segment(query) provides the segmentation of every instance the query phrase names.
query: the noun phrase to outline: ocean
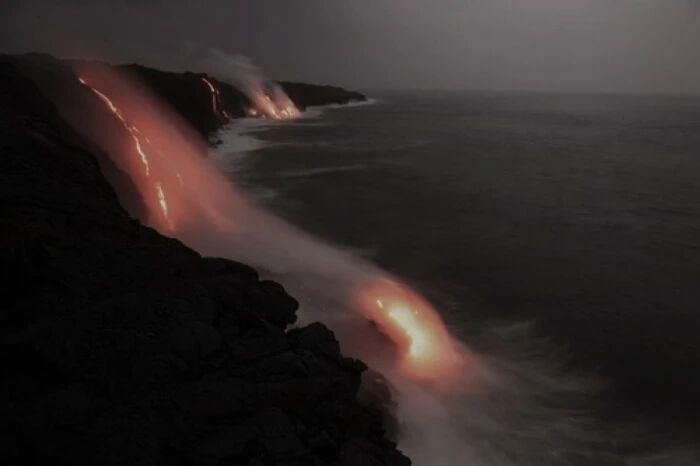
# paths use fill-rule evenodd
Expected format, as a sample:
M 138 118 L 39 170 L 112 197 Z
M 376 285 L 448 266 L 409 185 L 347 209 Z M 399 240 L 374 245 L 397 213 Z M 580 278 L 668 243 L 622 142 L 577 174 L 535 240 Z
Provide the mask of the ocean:
M 475 464 L 698 464 L 700 456 L 693 445 L 700 430 L 700 316 L 697 307 L 700 289 L 700 97 L 470 92 L 375 92 L 371 104 L 309 110 L 302 119 L 289 122 L 240 121 L 224 131 L 216 160 L 253 202 L 315 236 L 372 262 L 408 283 L 431 301 L 453 334 L 486 363 L 493 377 L 478 401 L 463 400 L 460 415 L 475 419 L 459 427 Z

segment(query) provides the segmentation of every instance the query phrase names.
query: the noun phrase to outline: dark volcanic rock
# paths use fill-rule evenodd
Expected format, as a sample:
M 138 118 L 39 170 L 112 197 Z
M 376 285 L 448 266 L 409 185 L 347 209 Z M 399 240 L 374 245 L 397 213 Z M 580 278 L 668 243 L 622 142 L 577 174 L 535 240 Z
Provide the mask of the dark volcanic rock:
M 202 80 L 203 76 L 219 89 L 222 108 L 233 118 L 243 117 L 250 106 L 250 101 L 241 91 L 230 85 L 203 74 L 166 72 L 132 64 L 117 67 L 136 76 L 152 90 L 158 96 L 170 105 L 196 129 L 205 136 L 213 135 L 228 119 L 220 113 L 215 113 L 212 104 L 211 91 Z
M 205 259 L 176 240 L 164 237 L 129 217 L 101 172 L 89 142 L 65 123 L 58 111 L 12 60 L 0 60 L 0 252 L 4 275 L 0 309 L 0 459 L 7 465 L 259 465 L 404 465 L 409 463 L 385 437 L 378 410 L 357 401 L 363 364 L 343 357 L 331 332 L 319 324 L 289 331 L 285 328 L 295 320 L 296 301 L 278 284 L 259 280 L 257 273 L 248 266 L 224 259 Z M 56 78 L 65 73 L 46 65 Z
M 21 74 L 33 81 L 41 90 L 59 109 L 61 116 L 80 136 L 79 144 L 95 156 L 103 174 L 115 189 L 121 205 L 125 207 L 129 213 L 138 218 L 146 218 L 146 211 L 142 199 L 128 174 L 120 169 L 109 155 L 110 151 L 123 151 L 126 147 L 124 141 L 128 141 L 123 127 L 110 115 L 104 112 L 104 103 L 80 83 L 69 63 L 44 54 L 28 54 L 21 56 L 0 56 L 0 62 L 10 63 L 18 68 Z
M 280 81 L 280 85 L 295 104 L 302 110 L 312 106 L 320 106 L 333 104 L 340 105 L 355 102 L 362 102 L 367 100 L 367 97 L 360 93 L 333 86 L 322 86 L 303 83 Z

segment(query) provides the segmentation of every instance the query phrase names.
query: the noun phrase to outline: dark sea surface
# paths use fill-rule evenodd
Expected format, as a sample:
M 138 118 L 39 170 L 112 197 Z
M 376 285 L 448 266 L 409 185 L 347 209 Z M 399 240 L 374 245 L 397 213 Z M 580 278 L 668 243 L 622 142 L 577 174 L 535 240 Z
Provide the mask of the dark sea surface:
M 365 256 L 411 284 L 431 299 L 455 333 L 477 352 L 508 354 L 510 358 L 529 357 L 518 349 L 524 335 L 545 341 L 563 370 L 601 379 L 606 383 L 594 402 L 602 418 L 643 423 L 658 431 L 657 441 L 670 445 L 696 438 L 700 421 L 700 199 L 700 96 L 667 96 L 564 95 L 529 93 L 375 93 L 376 104 L 313 111 L 303 120 L 275 125 L 243 124 L 238 130 L 266 143 L 237 160 L 234 177 L 258 203 L 315 235 Z

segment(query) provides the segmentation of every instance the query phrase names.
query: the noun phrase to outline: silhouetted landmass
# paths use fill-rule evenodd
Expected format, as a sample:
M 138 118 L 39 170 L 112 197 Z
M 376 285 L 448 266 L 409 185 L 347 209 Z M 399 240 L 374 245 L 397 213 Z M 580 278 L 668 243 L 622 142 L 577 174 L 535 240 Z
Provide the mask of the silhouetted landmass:
M 251 104 L 247 96 L 242 92 L 231 85 L 224 83 L 204 74 L 190 73 L 177 73 L 161 71 L 139 65 L 132 64 L 117 67 L 127 71 L 136 76 L 152 90 L 159 97 L 169 104 L 195 128 L 204 135 L 210 135 L 219 129 L 228 120 L 219 113 L 214 113 L 212 109 L 211 92 L 201 78 L 205 77 L 214 84 L 221 94 L 222 107 L 233 118 L 244 117 Z
M 254 269 L 234 261 L 202 257 L 179 242 L 163 236 L 130 217 L 107 178 L 128 186 L 128 176 L 107 162 L 103 150 L 67 122 L 80 118 L 77 107 L 96 104 L 89 91 L 76 84 L 69 68 L 48 56 L 0 57 L 0 234 L 4 289 L 0 311 L 0 459 L 7 465 L 290 465 L 403 465 L 411 464 L 386 437 L 378 404 L 358 401 L 363 362 L 343 357 L 333 333 L 321 324 L 291 329 L 298 303 L 277 283 L 261 280 Z M 197 89 L 186 95 L 196 75 L 179 75 L 143 69 L 148 85 L 163 86 L 158 93 L 180 111 L 210 111 L 210 96 Z M 209 132 L 205 115 L 182 115 L 200 123 L 199 131 Z M 65 108 L 56 102 L 73 102 Z M 104 129 L 118 131 L 118 125 Z
M 360 93 L 333 86 L 322 86 L 295 82 L 279 81 L 280 85 L 294 103 L 302 110 L 312 106 L 321 106 L 334 104 L 339 105 L 355 102 L 362 102 L 367 100 L 366 96 Z
M 220 114 L 212 112 L 210 91 L 202 81 L 202 77 L 206 77 L 220 92 L 222 107 L 232 118 L 244 117 L 251 106 L 250 99 L 242 92 L 233 86 L 205 74 L 164 72 L 138 65 L 125 65 L 118 68 L 131 72 L 143 81 L 161 98 L 175 109 L 196 129 L 205 135 L 210 135 L 221 127 L 228 120 Z M 281 81 L 280 85 L 299 109 L 304 110 L 311 106 L 338 105 L 368 100 L 363 94 L 338 87 L 288 82 Z

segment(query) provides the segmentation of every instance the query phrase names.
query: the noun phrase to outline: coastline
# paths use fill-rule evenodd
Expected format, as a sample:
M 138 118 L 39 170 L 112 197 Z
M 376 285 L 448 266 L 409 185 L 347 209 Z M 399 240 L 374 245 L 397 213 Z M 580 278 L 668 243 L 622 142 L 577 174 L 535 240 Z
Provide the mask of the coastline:
M 72 129 L 84 98 L 74 82 L 54 82 L 57 76 L 70 76 L 54 59 L 32 56 L 27 64 L 23 58 L 3 57 L 0 68 L 7 92 L 2 95 L 4 143 L 8 159 L 4 179 L 4 226 L 11 276 L 9 305 L 2 315 L 3 395 L 1 430 L 13 439 L 4 455 L 11 463 L 26 464 L 29 456 L 45 461 L 114 464 L 216 464 L 221 461 L 270 461 L 287 464 L 358 464 L 369 461 L 387 465 L 410 465 L 384 432 L 379 406 L 358 401 L 360 376 L 367 366 L 341 355 L 333 333 L 320 324 L 287 330 L 296 319 L 297 302 L 277 283 L 261 280 L 253 269 L 237 262 L 200 256 L 176 240 L 161 235 L 130 217 L 138 200 L 125 211 L 117 196 L 129 182 L 118 167 L 107 166 L 107 157 L 98 150 L 110 151 Z M 212 118 L 189 115 L 201 132 L 212 125 Z M 204 109 L 210 96 L 197 90 Z M 106 180 L 119 176 L 122 184 L 115 186 Z M 61 106 L 66 99 L 74 103 L 72 109 Z M 34 82 L 25 76 L 44 76 Z M 62 90 L 78 89 L 61 96 Z

